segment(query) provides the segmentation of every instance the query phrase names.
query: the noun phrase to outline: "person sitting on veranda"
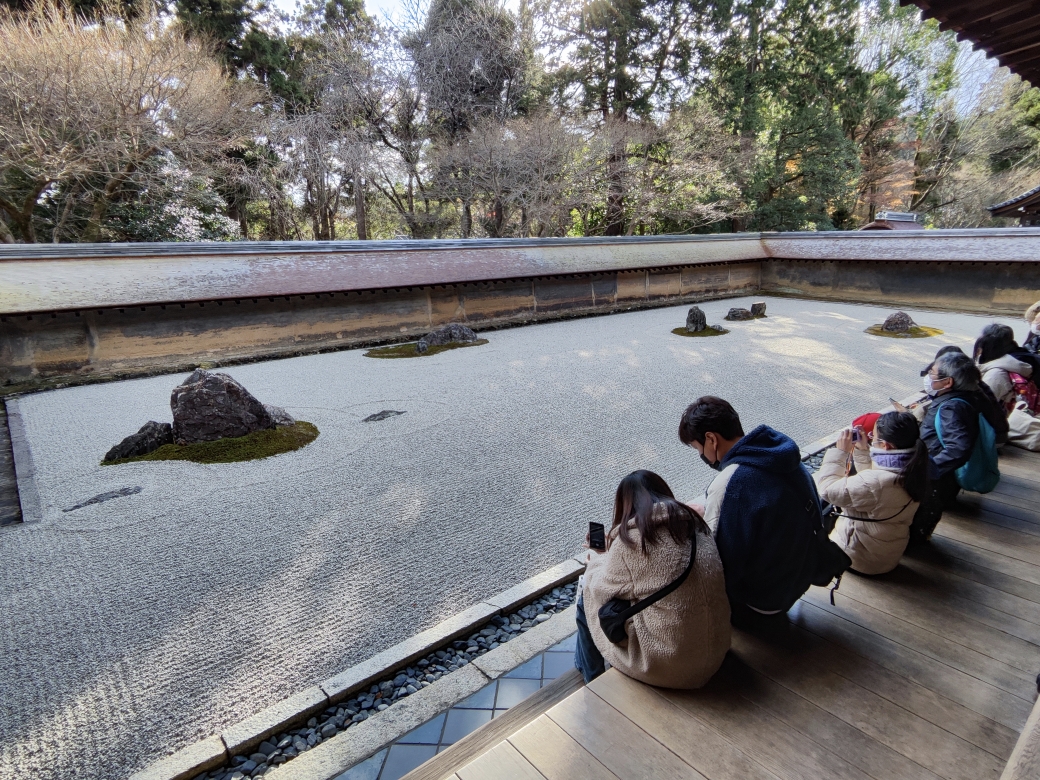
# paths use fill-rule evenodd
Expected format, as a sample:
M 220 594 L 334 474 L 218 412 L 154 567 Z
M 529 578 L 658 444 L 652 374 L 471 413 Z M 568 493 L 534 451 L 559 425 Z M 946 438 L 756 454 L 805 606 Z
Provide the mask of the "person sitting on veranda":
M 994 324 L 986 328 L 974 344 L 973 356 L 980 370 L 982 380 L 993 392 L 1005 414 L 1009 415 L 1016 405 L 1018 398 L 1017 381 L 1031 379 L 1034 373 L 1033 362 L 1036 357 L 1027 353 L 1022 354 L 1027 360 L 1020 359 L 1011 353 L 1021 351 L 1014 339 L 1013 330 L 1006 325 Z
M 810 587 L 820 564 L 815 529 L 822 529 L 821 503 L 811 476 L 802 463 L 800 451 L 794 440 L 764 424 L 745 435 L 738 415 L 728 401 L 707 395 L 692 403 L 684 413 L 679 426 L 679 441 L 697 451 L 703 462 L 718 473 L 706 490 L 701 504 L 693 504 L 713 531 L 723 565 L 733 624 L 742 629 L 766 623 L 787 612 Z
M 921 437 L 928 449 L 932 463 L 931 474 L 931 487 L 928 495 L 918 508 L 911 525 L 910 544 L 918 544 L 928 540 L 941 518 L 943 511 L 951 507 L 961 489 L 956 472 L 970 460 L 979 434 L 979 415 L 984 411 L 977 406 L 981 381 L 980 371 L 971 358 L 959 352 L 947 352 L 936 359 L 924 379 L 925 391 L 932 399 L 926 409 L 921 425 Z M 937 416 L 940 420 L 942 436 L 937 431 Z
M 1032 354 L 1040 354 L 1040 300 L 1028 308 L 1025 313 L 1025 320 L 1029 328 L 1029 332 L 1026 339 L 1021 346 Z
M 997 399 L 994 393 L 985 382 L 980 382 L 976 391 L 971 394 L 971 401 L 994 430 L 996 437 L 996 444 L 1001 445 L 1007 442 L 1009 432 L 1008 417 L 1004 408 Z M 926 377 L 932 370 L 937 360 L 943 355 L 953 353 L 964 355 L 962 348 L 952 345 L 948 345 L 939 349 L 932 363 L 920 372 L 922 378 Z M 899 411 L 911 411 L 919 421 L 923 420 L 931 401 L 931 396 L 927 402 L 915 404 L 908 409 L 899 405 L 895 408 Z
M 730 645 L 729 611 L 721 562 L 713 539 L 701 517 L 685 505 L 678 502 L 664 480 L 652 471 L 637 471 L 625 477 L 616 490 L 612 524 L 607 532 L 605 551 L 590 550 L 581 593 L 577 606 L 577 645 L 574 663 L 588 683 L 604 671 L 604 659 L 623 674 L 654 686 L 683 689 L 697 688 L 705 684 L 720 666 Z M 609 640 L 599 621 L 599 610 L 614 598 L 634 603 L 663 589 L 686 572 L 693 554 L 693 565 L 680 587 L 626 620 L 627 639 L 616 645 Z
M 919 505 L 929 494 L 929 453 L 920 436 L 917 419 L 909 412 L 890 412 L 880 416 L 875 425 L 871 444 L 866 432 L 861 430 L 855 442 L 853 430 L 842 430 L 835 446 L 827 451 L 815 478 L 822 500 L 843 509 L 829 538 L 839 545 L 852 560 L 851 569 L 856 572 L 871 575 L 889 572 L 896 567 L 908 543 L 911 523 Z

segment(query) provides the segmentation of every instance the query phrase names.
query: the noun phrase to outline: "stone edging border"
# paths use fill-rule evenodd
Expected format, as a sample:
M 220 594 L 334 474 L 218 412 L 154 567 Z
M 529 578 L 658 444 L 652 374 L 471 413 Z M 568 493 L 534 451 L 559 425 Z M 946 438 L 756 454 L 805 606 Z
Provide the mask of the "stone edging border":
M 225 729 L 222 733 L 191 744 L 133 774 L 129 780 L 189 780 L 260 744 L 266 738 L 302 722 L 326 708 L 470 632 L 499 615 L 510 612 L 561 585 L 573 581 L 584 569 L 584 554 L 566 560 L 427 629 L 318 684 L 301 691 Z M 573 633 L 574 607 L 569 608 L 483 655 L 406 698 L 416 707 L 390 707 L 321 744 L 336 745 L 337 763 L 358 753 L 351 745 L 356 741 L 363 751 L 374 738 L 385 742 L 369 750 L 371 754 L 527 659 L 517 657 L 526 647 L 532 656 Z M 312 750 L 291 761 L 292 774 L 288 767 L 272 769 L 265 777 L 296 778 L 308 765 L 323 766 L 328 762 L 319 758 L 299 764 Z M 565 624 L 568 631 L 544 646 L 531 649 L 547 637 L 554 637 Z M 322 777 L 319 772 L 305 777 Z M 346 735 L 361 732 L 348 740 Z M 356 761 L 368 757 L 358 754 Z M 419 712 L 421 719 L 413 723 Z
M 264 775 L 266 780 L 330 780 L 381 750 L 412 730 L 481 689 L 490 682 L 561 641 L 575 631 L 576 606 L 571 606 L 521 635 L 475 659 L 470 663 L 412 695 L 398 705 L 376 713 L 363 722 L 337 735 Z
M 42 520 L 42 507 L 36 483 L 33 457 L 30 449 L 18 400 L 14 398 L 8 398 L 4 400 L 7 411 L 7 421 L 11 443 L 17 490 L 22 513 L 23 524 Z

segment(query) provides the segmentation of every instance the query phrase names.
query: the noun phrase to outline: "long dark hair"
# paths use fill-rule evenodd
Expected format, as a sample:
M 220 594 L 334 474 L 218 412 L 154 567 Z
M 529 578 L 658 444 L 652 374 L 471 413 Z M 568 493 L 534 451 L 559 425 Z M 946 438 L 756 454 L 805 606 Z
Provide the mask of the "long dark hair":
M 973 356 L 976 362 L 981 365 L 997 359 L 1018 348 L 1017 344 L 1014 339 L 1014 331 L 1008 326 L 997 323 L 993 323 L 983 329 L 981 336 L 975 342 Z
M 677 501 L 667 483 L 656 473 L 646 470 L 640 470 L 631 473 L 623 479 L 617 488 L 614 507 L 613 527 L 617 527 L 620 540 L 628 546 L 634 545 L 628 529 L 629 521 L 633 519 L 641 537 L 642 552 L 646 555 L 649 545 L 656 544 L 662 531 L 666 531 L 678 545 L 690 539 L 696 529 L 707 530 L 703 519 L 689 507 Z M 659 504 L 665 507 L 664 519 L 655 519 L 654 507 Z
M 875 427 L 875 440 L 879 438 L 899 449 L 913 449 L 912 456 L 897 477 L 896 483 L 903 487 L 914 501 L 921 502 L 928 496 L 930 486 L 929 481 L 929 456 L 927 447 L 920 436 L 919 424 L 913 414 L 906 412 L 891 412 L 880 416 Z

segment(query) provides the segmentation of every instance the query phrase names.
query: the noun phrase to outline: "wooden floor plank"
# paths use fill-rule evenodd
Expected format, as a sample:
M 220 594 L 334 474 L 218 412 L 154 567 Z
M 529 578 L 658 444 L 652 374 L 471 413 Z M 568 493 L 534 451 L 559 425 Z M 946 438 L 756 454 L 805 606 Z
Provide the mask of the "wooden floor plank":
M 1021 486 L 1031 486 L 1040 491 L 1040 464 L 1027 464 L 1008 459 L 1002 456 L 999 465 L 1002 481 L 1007 480 Z
M 1033 515 L 1024 511 L 1000 505 L 997 509 L 960 505 L 950 510 L 943 516 L 955 515 L 967 521 L 992 525 L 1033 536 L 1040 536 L 1040 515 L 1023 517 L 1020 515 Z
M 611 772 L 548 717 L 543 715 L 510 737 L 509 742 L 548 780 L 620 780 Z
M 704 777 L 659 742 L 585 687 L 548 711 L 547 716 L 619 778 L 653 778 L 657 780 L 673 780 Z M 606 674 L 620 674 L 612 669 Z
M 945 514 L 933 533 L 950 538 L 1004 555 L 1015 560 L 1019 560 L 1040 567 L 1040 540 L 1022 533 L 986 524 L 984 530 L 978 527 L 983 524 L 961 518 L 954 514 Z
M 959 670 L 1001 689 L 1024 698 L 1035 688 L 1035 676 L 952 641 L 944 636 L 930 632 L 867 605 L 842 597 L 839 590 L 834 607 L 830 605 L 828 597 L 823 589 L 811 588 L 803 600 L 930 657 L 937 662 Z
M 927 547 L 939 551 L 942 555 L 962 560 L 968 565 L 969 571 L 976 568 L 980 570 L 987 569 L 1003 577 L 1018 580 L 1033 586 L 1040 586 L 1040 566 L 1008 557 L 1006 555 L 979 547 L 968 542 L 964 542 L 940 535 L 933 535 Z M 1012 582 L 1007 582 L 1007 591 L 1035 601 L 1035 591 L 1018 587 Z M 908 551 L 907 555 L 914 555 L 917 551 Z M 983 572 L 977 576 L 986 576 Z
M 660 694 L 726 737 L 757 762 L 783 780 L 829 780 L 838 778 L 864 780 L 870 776 L 832 750 L 807 737 L 752 701 L 738 694 L 724 672 L 720 672 L 704 689 L 696 691 L 678 691 L 659 689 Z
M 545 780 L 544 776 L 539 772 L 508 742 L 502 742 L 475 759 L 456 773 L 461 780 Z
M 591 690 L 675 753 L 684 761 L 712 780 L 776 780 L 776 776 L 752 759 L 737 746 L 714 730 L 682 710 L 662 696 L 657 690 L 633 680 L 619 673 L 601 675 L 589 685 Z
M 1010 729 L 1018 734 L 1029 715 L 1032 703 L 1026 698 L 1006 691 L 963 671 L 939 662 L 934 658 L 863 626 L 838 614 L 830 612 L 810 602 L 803 601 L 795 605 L 790 614 L 792 622 L 818 636 L 844 648 L 847 652 L 867 654 L 874 663 L 926 688 Z
M 1030 507 L 1037 491 L 1036 483 L 1020 477 L 1017 472 L 1005 470 L 1002 474 L 999 482 L 991 493 L 979 495 L 984 498 L 988 496 L 1005 496 L 1009 498 L 1023 500 L 1026 507 Z
M 757 685 L 752 698 L 786 722 L 825 744 L 842 746 L 842 756 L 874 776 L 910 778 L 941 777 L 951 780 L 976 780 L 980 778 L 998 778 L 1006 760 L 978 747 L 864 687 L 821 666 L 811 657 L 781 653 L 776 643 L 767 643 L 752 634 L 737 633 L 733 651 L 753 670 L 746 685 Z
M 997 571 L 977 565 L 972 565 L 958 558 L 938 552 L 935 544 L 929 544 L 909 551 L 901 558 L 900 567 L 908 569 L 949 590 L 952 595 L 970 599 L 1021 619 L 1040 625 L 1040 587 Z
M 811 633 L 803 626 L 792 623 L 786 647 L 793 646 L 796 653 L 808 663 L 827 669 L 863 687 L 935 725 L 1004 760 L 1011 754 L 1017 737 L 1017 731 L 910 679 L 888 669 L 865 656 L 870 651 L 869 647 L 858 647 L 854 651 Z M 817 612 L 821 620 L 835 620 L 825 613 Z
M 994 492 L 985 495 L 963 492 L 957 498 L 956 507 L 962 506 L 978 511 L 992 511 L 1018 517 L 1025 520 L 1035 519 L 1037 515 L 1034 496 L 1027 497 Z
M 843 579 L 838 593 L 936 634 L 943 635 L 956 642 L 1035 676 L 1034 668 L 1040 658 L 1040 627 L 977 602 L 959 597 L 931 585 L 928 580 L 906 568 L 901 567 L 883 578 L 872 578 L 849 574 Z

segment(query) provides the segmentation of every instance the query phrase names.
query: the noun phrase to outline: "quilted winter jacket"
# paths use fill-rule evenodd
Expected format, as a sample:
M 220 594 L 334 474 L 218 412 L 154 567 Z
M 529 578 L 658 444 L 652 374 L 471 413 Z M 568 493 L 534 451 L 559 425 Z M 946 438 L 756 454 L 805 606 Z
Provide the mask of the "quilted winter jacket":
M 646 597 L 669 584 L 681 574 L 689 562 L 690 544 L 677 545 L 666 532 L 658 537 L 658 542 L 643 555 L 639 531 L 631 527 L 630 536 L 635 545 L 630 547 L 617 539 L 617 528 L 610 531 L 608 551 L 601 553 L 591 552 L 584 577 L 583 600 L 593 641 L 606 660 L 624 674 L 647 684 L 666 688 L 689 689 L 702 687 L 719 668 L 730 645 L 730 614 L 721 563 L 713 537 L 698 532 L 696 562 L 685 582 L 675 591 L 637 614 L 626 625 L 629 639 L 618 646 L 610 642 L 599 627 L 598 610 L 616 596 L 633 602 Z
M 853 456 L 857 474 L 845 477 L 846 453 L 833 448 L 828 450 L 819 471 L 814 475 L 823 501 L 839 506 L 850 517 L 840 516 L 830 538 L 852 558 L 852 569 L 864 574 L 879 574 L 888 572 L 896 567 L 908 543 L 910 524 L 919 505 L 896 482 L 898 472 L 877 466 L 866 452 L 856 449 Z M 852 518 L 868 518 L 860 521 Z

